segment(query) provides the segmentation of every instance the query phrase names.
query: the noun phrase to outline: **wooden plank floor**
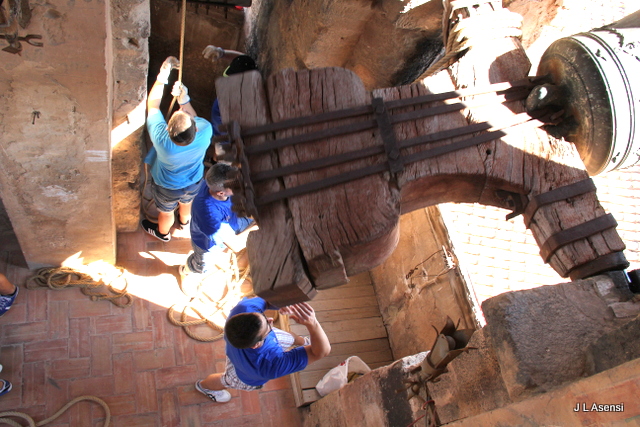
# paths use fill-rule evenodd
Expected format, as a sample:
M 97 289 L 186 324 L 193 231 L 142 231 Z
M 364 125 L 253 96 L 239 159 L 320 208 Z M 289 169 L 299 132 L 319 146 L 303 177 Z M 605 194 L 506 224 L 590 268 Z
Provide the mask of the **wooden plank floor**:
M 327 372 L 350 356 L 358 356 L 373 369 L 389 364 L 393 361 L 386 330 L 384 326 L 369 273 L 363 273 L 351 278 L 349 284 L 328 290 L 320 291 L 310 304 L 316 312 L 317 317 L 326 332 L 333 349 L 329 356 L 308 366 L 304 371 L 290 375 L 297 406 L 307 405 L 321 398 L 314 386 Z M 280 326 L 300 335 L 309 335 L 305 327 L 283 318 L 286 323 Z

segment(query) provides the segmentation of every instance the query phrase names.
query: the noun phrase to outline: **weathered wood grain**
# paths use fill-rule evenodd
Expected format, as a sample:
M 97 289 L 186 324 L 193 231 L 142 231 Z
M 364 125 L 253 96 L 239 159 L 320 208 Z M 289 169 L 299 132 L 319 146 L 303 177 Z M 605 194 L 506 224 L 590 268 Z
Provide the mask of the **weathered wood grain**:
M 530 199 L 536 195 L 588 178 L 587 172 L 574 145 L 564 140 L 557 140 L 542 130 L 537 129 L 510 135 L 482 145 L 477 149 L 484 158 L 487 182 L 479 202 L 500 207 L 501 203 L 496 194 L 497 189 L 506 189 L 526 195 Z M 530 64 L 519 41 L 514 38 L 503 38 L 491 42 L 490 46 L 482 45 L 474 46 L 452 67 L 452 74 L 458 87 L 486 86 L 491 83 L 520 80 L 528 75 Z M 553 234 L 601 216 L 605 213 L 594 192 L 583 195 L 543 207 L 537 213 L 529 227 L 539 247 Z M 614 228 L 562 247 L 551 258 L 549 263 L 561 276 L 567 277 L 573 268 L 593 260 L 599 256 L 624 250 L 625 246 Z M 469 121 L 498 120 L 503 117 L 524 111 L 523 102 L 514 102 L 502 107 L 491 107 L 474 109 Z M 496 4 L 485 3 L 469 12 L 475 14 L 491 14 Z
M 384 175 L 374 175 L 330 188 L 326 190 L 290 198 L 287 203 L 293 218 L 295 231 L 315 286 L 320 289 L 347 283 L 347 276 L 364 271 L 371 262 L 382 262 L 397 245 L 397 227 L 399 216 L 399 193 Z M 318 114 L 370 103 L 370 94 L 364 90 L 362 83 L 354 73 L 339 67 L 297 71 L 285 70 L 270 77 L 268 81 L 269 100 L 274 121 Z M 280 167 L 352 151 L 380 144 L 376 132 L 367 131 L 279 149 Z M 288 176 L 284 180 L 285 186 L 289 188 L 369 165 L 384 162 L 385 158 L 380 155 L 349 163 Z M 341 125 L 364 119 L 365 117 L 307 126 L 276 133 L 276 137 L 281 138 Z
M 276 306 L 285 306 L 299 301 L 312 299 L 316 292 L 305 271 L 301 250 L 296 238 L 292 220 L 284 202 L 277 202 L 264 207 L 259 211 L 260 229 L 250 233 L 247 239 L 247 247 L 251 268 L 254 292 Z M 233 119 L 239 122 L 242 127 L 251 127 L 266 124 L 271 122 L 263 81 L 259 72 L 253 71 L 218 79 L 216 86 L 223 122 L 228 122 Z M 270 169 L 276 166 L 276 159 L 270 154 L 252 156 L 249 160 L 251 170 L 261 170 Z M 259 183 L 255 187 L 256 192 L 273 192 L 284 188 L 278 179 Z M 244 140 L 245 146 L 252 146 L 270 139 L 270 135 L 259 135 Z
M 529 200 L 537 195 L 588 178 L 576 148 L 571 143 L 556 139 L 530 125 L 509 127 L 500 138 L 429 159 L 407 163 L 399 174 L 379 173 L 262 207 L 260 211 L 263 230 L 248 241 L 254 281 L 260 292 L 275 298 L 279 292 L 290 292 L 283 300 L 295 302 L 310 298 L 313 287 L 324 289 L 347 283 L 349 276 L 372 269 L 386 259 L 397 243 L 399 214 L 443 202 L 475 202 L 509 209 L 512 197 Z M 390 101 L 463 88 L 484 87 L 494 83 L 523 80 L 531 67 L 519 41 L 513 37 L 475 44 L 453 67 L 417 84 L 366 92 L 357 76 L 346 70 L 335 68 L 294 71 L 288 70 L 273 74 L 268 81 L 269 104 L 274 122 L 369 104 L 375 96 Z M 398 141 L 483 122 L 498 126 L 524 111 L 524 101 L 499 102 L 495 94 L 462 97 L 462 102 L 479 106 L 465 110 L 394 124 L 394 133 Z M 260 172 L 383 144 L 376 129 L 282 148 L 271 154 L 250 156 L 252 172 Z M 594 192 L 540 207 L 529 225 L 539 247 L 554 234 L 605 215 Z M 570 276 L 575 269 L 604 255 L 622 253 L 624 244 L 613 228 L 558 248 L 548 262 L 563 277 Z M 257 197 L 387 161 L 384 153 L 368 158 L 269 180 L 255 186 Z M 269 120 L 258 116 L 267 113 L 266 102 L 261 91 L 259 108 L 244 100 L 244 86 L 242 100 L 234 102 L 247 107 L 234 107 L 226 117 L 238 118 L 244 124 L 261 124 Z M 278 139 L 374 118 L 373 114 L 359 118 L 352 118 L 278 131 L 272 136 Z M 433 147 L 440 147 L 471 138 L 467 135 L 402 149 L 400 154 L 405 157 Z M 468 13 L 490 15 L 499 2 L 488 2 Z M 446 104 L 443 100 L 429 104 L 393 110 L 391 117 L 421 108 Z M 252 137 L 245 144 L 258 144 L 265 139 Z M 248 85 L 246 91 L 257 89 Z

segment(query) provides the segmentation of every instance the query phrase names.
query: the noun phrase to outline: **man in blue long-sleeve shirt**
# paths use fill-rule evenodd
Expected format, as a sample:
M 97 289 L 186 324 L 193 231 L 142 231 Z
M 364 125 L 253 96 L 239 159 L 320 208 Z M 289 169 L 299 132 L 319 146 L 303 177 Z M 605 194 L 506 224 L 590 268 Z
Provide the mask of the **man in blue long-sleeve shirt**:
M 216 258 L 226 247 L 224 242 L 227 238 L 245 231 L 255 223 L 252 219 L 239 216 L 231 210 L 232 205 L 230 197 L 234 194 L 231 189 L 225 186 L 228 182 L 227 174 L 236 168 L 227 164 L 217 163 L 208 170 L 205 177 L 205 182 L 201 186 L 193 202 L 190 230 L 193 252 L 188 258 L 186 264 L 180 267 L 180 273 L 183 278 L 183 284 L 189 273 L 207 274 L 215 263 Z

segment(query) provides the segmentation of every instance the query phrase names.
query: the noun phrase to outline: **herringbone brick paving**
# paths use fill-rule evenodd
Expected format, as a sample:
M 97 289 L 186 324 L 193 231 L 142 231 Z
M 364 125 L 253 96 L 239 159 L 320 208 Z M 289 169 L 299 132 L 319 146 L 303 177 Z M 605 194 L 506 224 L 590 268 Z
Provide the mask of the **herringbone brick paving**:
M 301 410 L 296 409 L 288 376 L 269 382 L 264 389 L 254 392 L 231 391 L 233 399 L 227 404 L 215 404 L 194 389 L 194 381 L 224 367 L 224 342 L 206 343 L 195 341 L 167 320 L 167 306 L 188 300 L 178 288 L 175 266 L 183 261 L 190 248 L 188 238 L 175 238 L 165 245 L 140 231 L 118 235 L 118 264 L 130 271 L 129 291 L 136 296 L 130 308 L 119 308 L 106 301 L 92 302 L 76 288 L 55 291 L 46 289 L 29 290 L 22 286 L 30 274 L 28 270 L 8 263 L 5 255 L 0 267 L 12 282 L 21 285 L 20 294 L 11 310 L 0 319 L 2 351 L 0 361 L 5 367 L 0 377 L 11 381 L 15 387 L 10 393 L 0 398 L 0 412 L 15 410 L 26 413 L 38 421 L 48 417 L 73 398 L 83 395 L 94 395 L 104 400 L 110 407 L 113 427 L 184 427 L 237 426 L 295 427 L 301 425 Z M 83 402 L 77 404 L 50 425 L 54 427 L 102 426 L 103 410 L 96 404 Z
M 221 342 L 209 344 L 195 342 L 166 320 L 167 307 L 186 298 L 177 289 L 174 267 L 188 251 L 188 240 L 178 238 L 166 245 L 140 232 L 118 235 L 118 262 L 137 277 L 130 285 L 137 296 L 131 308 L 121 309 L 106 302 L 91 302 L 76 289 L 53 291 L 21 289 L 17 302 L 0 321 L 2 377 L 13 382 L 15 390 L 0 398 L 0 411 L 21 410 L 38 420 L 46 418 L 74 397 L 88 393 L 103 398 L 111 408 L 113 426 L 121 427 L 300 426 L 301 414 L 295 407 L 288 379 L 284 378 L 271 382 L 260 392 L 232 392 L 233 400 L 225 405 L 212 403 L 193 389 L 193 382 L 215 369 L 222 369 L 225 351 Z M 537 246 L 520 219 L 504 221 L 505 210 L 466 204 L 440 206 L 463 267 L 468 271 L 480 300 L 508 291 L 561 282 L 561 278 L 540 260 Z M 618 230 L 627 246 L 625 253 L 633 268 L 640 268 L 640 222 L 637 218 L 640 190 L 640 166 L 595 178 L 599 197 L 605 209 L 613 214 L 619 224 Z M 529 51 L 533 64 L 549 43 L 542 39 L 552 39 L 603 25 L 634 11 L 622 1 L 588 0 L 565 0 L 556 18 Z M 50 425 L 56 427 L 102 426 L 103 414 L 99 407 L 85 402 L 75 406 Z M 21 257 L 3 241 L 6 247 L 0 248 L 0 271 L 4 271 L 12 282 L 22 285 L 31 273 L 21 266 Z

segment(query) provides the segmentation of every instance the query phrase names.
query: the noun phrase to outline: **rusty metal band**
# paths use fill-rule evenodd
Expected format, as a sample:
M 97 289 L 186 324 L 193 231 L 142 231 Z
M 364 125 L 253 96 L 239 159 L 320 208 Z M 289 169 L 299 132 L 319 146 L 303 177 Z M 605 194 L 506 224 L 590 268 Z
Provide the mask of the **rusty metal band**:
M 582 279 L 596 275 L 607 271 L 627 269 L 630 265 L 623 253 L 624 252 L 616 252 L 601 256 L 593 260 L 580 265 L 573 268 L 568 274 L 562 277 L 569 277 L 573 281 Z
M 612 214 L 605 215 L 559 232 L 549 237 L 541 247 L 540 254 L 546 264 L 553 254 L 560 248 L 571 243 L 581 240 L 609 229 L 614 228 L 618 225 Z
M 303 126 L 312 125 L 330 121 L 350 118 L 373 113 L 373 108 L 370 104 L 346 109 L 338 110 L 311 116 L 305 116 L 268 124 L 257 127 L 249 128 L 243 131 L 243 137 L 247 137 L 262 134 Z
M 260 154 L 277 149 L 295 145 L 364 131 L 372 129 L 378 124 L 376 120 L 368 120 L 344 125 L 270 141 L 259 145 L 245 147 L 247 154 Z M 501 103 L 524 99 L 527 96 L 525 92 L 518 91 L 508 96 L 499 96 L 496 98 L 442 105 L 416 110 L 406 113 L 392 115 L 390 118 L 391 123 L 395 124 L 407 121 L 460 111 L 467 108 L 475 108 L 489 105 L 499 102 Z M 248 136 L 246 132 L 242 136 L 244 137 Z
M 405 168 L 400 154 L 400 150 L 393 126 L 390 117 L 389 113 L 382 98 L 375 98 L 371 101 L 374 108 L 375 116 L 379 131 L 387 157 L 390 173 L 395 174 L 400 172 Z
M 306 172 L 322 168 L 358 160 L 375 155 L 384 154 L 386 150 L 381 146 L 377 145 L 358 150 L 303 162 L 270 170 L 258 172 L 250 176 L 254 183 L 270 179 L 277 178 L 292 174 Z M 426 143 L 430 143 L 491 129 L 495 126 L 487 122 L 483 122 L 458 128 L 442 131 L 405 140 L 399 142 L 399 147 L 403 149 Z
M 538 78 L 534 77 L 512 82 L 503 82 L 479 88 L 470 88 L 442 93 L 426 95 L 386 102 L 387 108 L 390 110 L 397 108 L 408 107 L 420 104 L 485 94 L 495 92 L 508 92 L 512 90 L 519 90 L 533 87 Z M 311 125 L 329 121 L 349 118 L 373 113 L 373 107 L 370 105 L 365 105 L 309 116 L 305 116 L 268 124 L 243 130 L 242 137 L 247 137 L 262 134 L 303 126 Z
M 385 171 L 389 169 L 388 162 L 384 162 L 359 169 L 339 174 L 331 177 L 301 185 L 265 195 L 256 199 L 256 206 L 262 206 L 280 200 L 309 193 L 340 184 L 346 183 L 367 176 Z M 447 153 L 466 148 L 506 136 L 509 132 L 505 129 L 501 129 L 483 134 L 464 140 L 412 154 L 407 156 L 400 156 L 404 164 L 405 164 L 439 156 Z M 536 127 L 542 126 L 544 124 L 536 120 L 528 120 L 531 118 L 526 113 L 522 113 L 516 116 L 521 122 L 511 123 L 509 127 L 516 127 L 520 128 L 521 126 Z
M 259 182 L 270 179 L 277 178 L 292 174 L 298 173 L 307 172 L 348 162 L 358 160 L 375 155 L 384 154 L 385 151 L 383 147 L 379 145 L 369 147 L 346 153 L 337 154 L 319 159 L 316 159 L 270 170 L 258 172 L 251 175 L 252 182 Z
M 387 162 L 336 175 L 331 177 L 290 188 L 263 196 L 256 199 L 256 206 L 262 206 L 280 200 L 309 193 L 333 186 L 353 181 L 367 176 L 386 171 L 389 169 Z
M 557 188 L 548 192 L 537 195 L 530 200 L 523 213 L 524 223 L 527 228 L 529 228 L 531 222 L 538 209 L 542 206 L 548 205 L 552 203 L 561 201 L 591 192 L 596 192 L 596 187 L 591 178 L 587 178 L 587 179 Z
M 360 122 L 325 129 L 318 131 L 297 135 L 292 137 L 284 138 L 253 146 L 246 146 L 247 155 L 259 154 L 285 147 L 313 141 L 321 139 L 326 139 L 343 135 L 360 132 L 367 130 L 374 129 L 377 124 L 375 120 L 369 120 Z
M 460 102 L 422 109 L 417 109 L 413 111 L 392 115 L 392 122 L 394 124 L 433 116 L 461 110 L 482 107 L 494 104 L 521 100 L 525 99 L 528 95 L 528 91 L 518 90 L 520 91 L 513 92 L 503 95 L 498 95 L 495 97 L 489 99 L 485 98 L 478 100 Z
M 526 113 L 521 113 L 515 116 L 515 121 L 504 128 L 485 133 L 471 138 L 423 151 L 411 154 L 403 157 L 405 164 L 423 160 L 435 157 L 480 144 L 501 138 L 508 134 L 507 128 L 516 126 L 539 127 L 545 124 L 537 120 L 529 120 L 532 118 Z

